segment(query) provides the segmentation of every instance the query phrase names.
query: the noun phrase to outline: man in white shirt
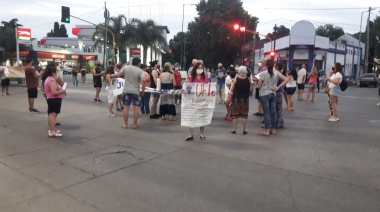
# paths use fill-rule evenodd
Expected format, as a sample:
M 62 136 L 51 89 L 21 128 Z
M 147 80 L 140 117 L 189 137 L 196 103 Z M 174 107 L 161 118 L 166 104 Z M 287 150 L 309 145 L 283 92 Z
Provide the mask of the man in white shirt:
M 298 72 L 297 80 L 298 92 L 298 101 L 304 101 L 303 97 L 302 99 L 303 91 L 305 86 L 304 85 L 307 72 L 306 70 L 306 66 L 307 65 L 303 64 L 301 69 Z

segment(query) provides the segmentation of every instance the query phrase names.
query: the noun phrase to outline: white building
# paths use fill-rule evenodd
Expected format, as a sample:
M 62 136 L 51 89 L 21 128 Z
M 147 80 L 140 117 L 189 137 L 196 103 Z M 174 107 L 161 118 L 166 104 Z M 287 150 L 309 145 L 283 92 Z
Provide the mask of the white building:
M 275 60 L 283 61 L 283 63 L 288 69 L 294 67 L 298 70 L 305 63 L 309 72 L 314 65 L 320 70 L 325 70 L 327 75 L 330 71 L 334 63 L 340 62 L 344 68 L 344 76 L 355 79 L 357 70 L 357 64 L 362 63 L 364 56 L 364 43 L 360 42 L 349 34 L 346 34 L 337 39 L 333 40 L 327 37 L 319 36 L 315 34 L 315 28 L 312 23 L 303 20 L 298 22 L 293 25 L 290 31 L 290 35 L 273 41 L 269 41 L 261 47 L 256 46 L 254 58 L 255 64 L 261 58 L 270 58 L 269 53 L 274 49 L 276 53 Z M 361 56 L 361 60 L 357 60 L 359 56 Z M 257 72 L 257 67 L 255 67 L 255 71 Z M 249 57 L 253 57 L 251 53 Z

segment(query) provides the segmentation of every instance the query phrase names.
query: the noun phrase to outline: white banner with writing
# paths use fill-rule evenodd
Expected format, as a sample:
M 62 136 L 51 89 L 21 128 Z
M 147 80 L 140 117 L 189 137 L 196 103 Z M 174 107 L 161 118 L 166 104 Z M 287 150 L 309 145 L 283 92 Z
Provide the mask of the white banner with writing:
M 124 84 L 125 80 L 122 78 L 116 78 L 112 80 L 112 84 L 113 92 L 114 96 L 121 95 L 123 92 Z
M 201 83 L 186 83 L 183 85 L 184 93 L 182 94 L 181 115 L 181 126 L 194 127 L 198 127 L 205 126 L 211 124 L 212 119 L 215 107 L 216 97 L 216 83 L 209 83 L 205 84 Z

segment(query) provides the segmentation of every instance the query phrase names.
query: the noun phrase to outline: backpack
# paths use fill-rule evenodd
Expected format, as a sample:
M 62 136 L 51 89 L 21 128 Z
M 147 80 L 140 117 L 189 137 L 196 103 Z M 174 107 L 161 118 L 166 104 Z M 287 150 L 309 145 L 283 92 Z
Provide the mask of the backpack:
M 347 82 L 344 78 L 344 76 L 340 84 L 340 89 L 341 91 L 345 91 L 348 87 L 348 83 Z

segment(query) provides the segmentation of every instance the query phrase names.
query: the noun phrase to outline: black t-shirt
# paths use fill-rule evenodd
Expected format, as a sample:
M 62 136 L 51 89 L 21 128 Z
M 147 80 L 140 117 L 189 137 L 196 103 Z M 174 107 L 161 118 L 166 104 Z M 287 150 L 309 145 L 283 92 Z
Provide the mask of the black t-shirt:
M 95 67 L 94 70 L 95 68 L 95 73 L 98 74 L 100 74 L 102 72 L 102 68 L 100 67 Z M 101 81 L 101 75 L 99 76 L 93 76 L 94 82 L 96 80 L 97 81 Z

